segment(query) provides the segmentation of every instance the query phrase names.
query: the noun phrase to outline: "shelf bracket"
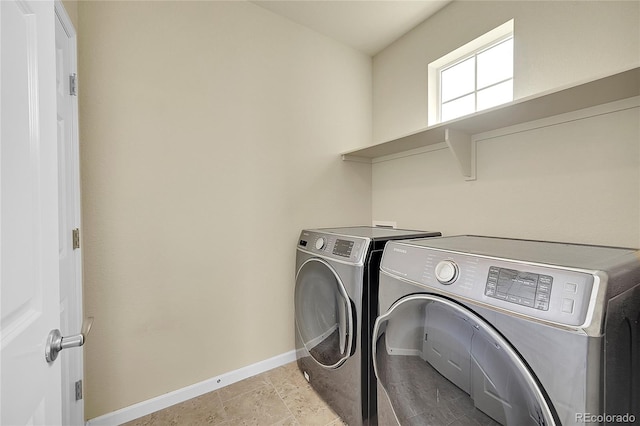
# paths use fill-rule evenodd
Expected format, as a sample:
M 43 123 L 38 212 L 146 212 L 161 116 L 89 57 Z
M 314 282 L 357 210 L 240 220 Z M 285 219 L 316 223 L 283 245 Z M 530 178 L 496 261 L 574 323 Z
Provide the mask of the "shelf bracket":
M 445 141 L 448 147 L 453 154 L 466 181 L 476 180 L 476 146 L 470 135 L 464 132 L 449 128 L 445 128 Z

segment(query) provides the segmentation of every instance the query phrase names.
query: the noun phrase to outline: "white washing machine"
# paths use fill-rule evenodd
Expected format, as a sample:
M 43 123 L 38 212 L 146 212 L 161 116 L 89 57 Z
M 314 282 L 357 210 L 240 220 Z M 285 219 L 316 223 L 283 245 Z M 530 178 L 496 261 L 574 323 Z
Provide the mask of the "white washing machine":
M 349 227 L 302 230 L 297 246 L 295 298 L 295 334 L 298 366 L 317 393 L 328 403 L 341 418 L 351 426 L 375 424 L 375 387 L 371 384 L 374 377 L 371 361 L 371 333 L 377 309 L 377 291 L 379 262 L 386 242 L 392 240 L 436 236 L 441 233 L 369 227 Z
M 612 424 L 640 422 L 640 252 L 631 249 L 469 236 L 456 236 L 411 241 L 391 242 L 386 246 L 381 263 L 379 290 L 379 314 L 373 330 L 373 362 L 377 382 L 379 424 L 384 425 L 543 425 Z

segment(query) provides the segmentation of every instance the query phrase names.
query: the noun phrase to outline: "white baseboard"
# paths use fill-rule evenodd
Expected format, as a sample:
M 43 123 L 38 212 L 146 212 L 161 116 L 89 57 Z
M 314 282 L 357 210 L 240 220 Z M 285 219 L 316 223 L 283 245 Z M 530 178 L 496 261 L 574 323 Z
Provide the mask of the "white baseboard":
M 387 348 L 387 352 L 392 355 L 407 356 L 421 357 L 422 353 L 423 352 L 418 349 L 413 349 L 393 348 Z
M 206 380 L 159 396 L 86 421 L 86 426 L 110 426 L 122 424 L 171 406 L 199 396 L 239 381 L 270 370 L 296 360 L 296 352 L 294 350 L 239 369 Z

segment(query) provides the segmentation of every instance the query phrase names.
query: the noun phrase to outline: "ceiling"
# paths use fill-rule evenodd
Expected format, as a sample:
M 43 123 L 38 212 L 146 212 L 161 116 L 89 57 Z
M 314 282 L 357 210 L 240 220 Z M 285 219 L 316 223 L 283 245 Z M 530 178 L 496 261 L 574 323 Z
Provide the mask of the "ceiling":
M 339 0 L 298 0 L 294 1 L 266 0 L 255 0 L 253 3 L 343 43 L 371 56 L 376 54 L 450 2 L 452 0 L 432 0 L 428 1 L 408 0 Z

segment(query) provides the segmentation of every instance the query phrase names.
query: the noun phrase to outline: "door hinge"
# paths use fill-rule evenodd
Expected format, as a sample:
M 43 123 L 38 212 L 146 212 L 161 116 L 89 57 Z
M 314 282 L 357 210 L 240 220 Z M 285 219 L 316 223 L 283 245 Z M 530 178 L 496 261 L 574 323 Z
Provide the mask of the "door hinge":
M 75 96 L 77 96 L 77 75 L 76 73 L 72 73 L 69 77 L 70 85 L 70 95 Z
M 82 387 L 82 380 L 78 380 L 80 381 L 75 382 L 75 400 L 77 401 L 82 399 L 83 398 Z
M 74 250 L 80 248 L 80 232 L 78 228 L 74 228 L 72 232 L 73 240 L 73 248 Z

